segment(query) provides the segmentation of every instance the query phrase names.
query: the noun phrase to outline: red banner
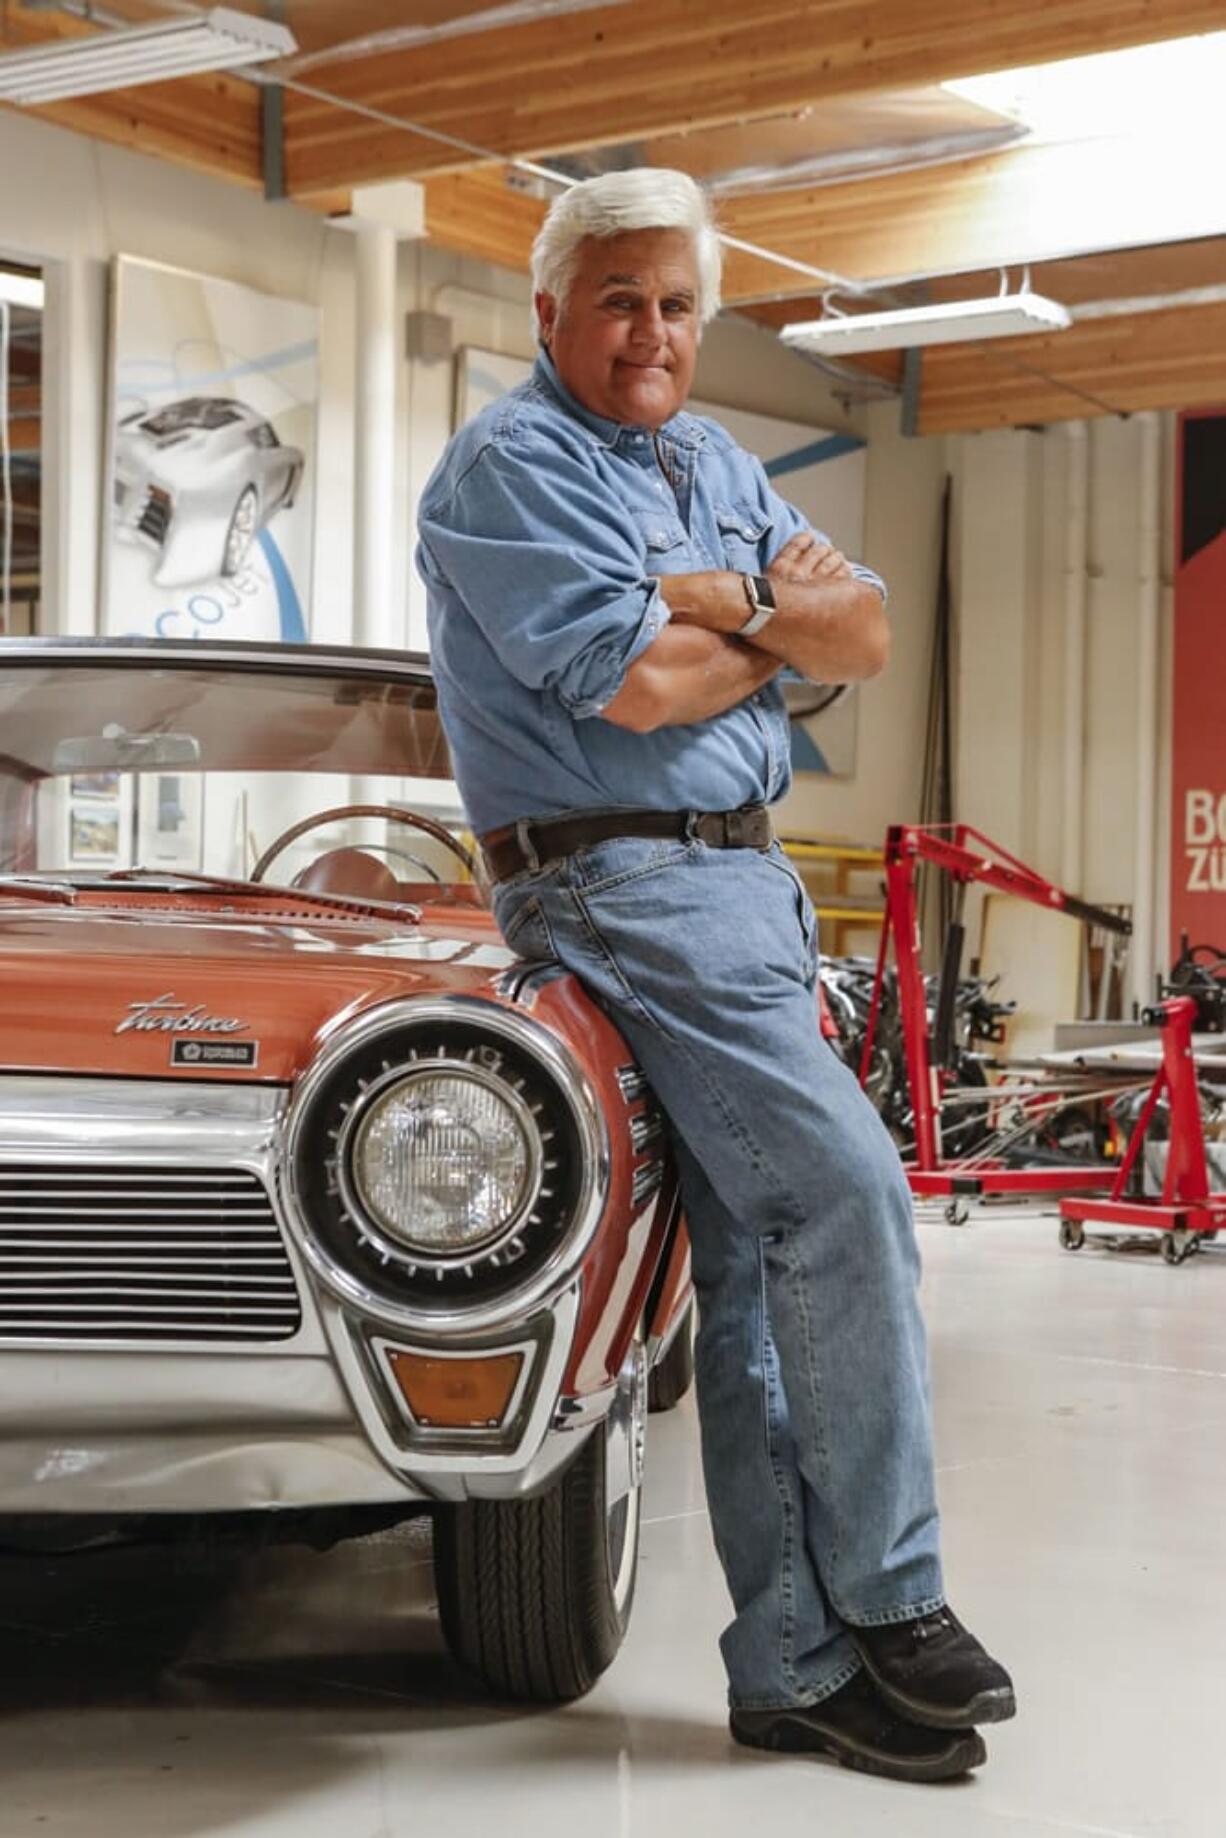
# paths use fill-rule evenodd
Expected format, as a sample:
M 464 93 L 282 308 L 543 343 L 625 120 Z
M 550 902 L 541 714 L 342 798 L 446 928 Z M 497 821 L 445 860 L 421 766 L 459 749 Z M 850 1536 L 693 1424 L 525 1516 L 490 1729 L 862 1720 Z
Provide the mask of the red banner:
M 1181 932 L 1189 933 L 1191 945 L 1208 944 L 1226 950 L 1226 410 L 1182 414 L 1178 426 L 1178 504 L 1173 673 L 1171 927 L 1171 954 L 1178 953 Z

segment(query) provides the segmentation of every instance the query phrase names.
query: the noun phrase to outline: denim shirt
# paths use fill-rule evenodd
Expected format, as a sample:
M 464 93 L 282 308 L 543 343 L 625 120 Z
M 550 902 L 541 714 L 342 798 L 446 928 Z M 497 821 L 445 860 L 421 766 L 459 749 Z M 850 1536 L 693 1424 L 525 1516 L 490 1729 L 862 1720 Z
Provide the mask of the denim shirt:
M 762 573 L 789 538 L 808 527 L 800 513 L 773 492 L 760 463 L 714 421 L 681 412 L 653 433 L 598 417 L 571 397 L 543 352 L 530 379 L 482 411 L 453 437 L 422 495 L 417 564 L 426 584 L 432 666 L 461 796 L 478 834 L 518 820 L 596 808 L 723 809 L 781 798 L 790 784 L 790 740 L 783 693 L 777 678 L 725 713 L 705 721 L 638 734 L 600 718 L 634 663 L 670 619 L 655 576 L 715 569 Z M 857 565 L 856 576 L 885 591 L 877 575 Z

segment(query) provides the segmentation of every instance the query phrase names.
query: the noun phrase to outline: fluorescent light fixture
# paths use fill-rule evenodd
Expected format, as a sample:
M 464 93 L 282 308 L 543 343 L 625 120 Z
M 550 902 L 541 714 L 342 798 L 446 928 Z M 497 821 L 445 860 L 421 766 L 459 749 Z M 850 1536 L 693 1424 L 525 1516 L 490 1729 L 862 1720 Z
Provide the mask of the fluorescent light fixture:
M 42 310 L 44 306 L 45 289 L 43 280 L 36 276 L 23 275 L 0 269 L 0 300 L 12 307 Z
M 285 26 L 227 8 L 216 8 L 197 17 L 186 17 L 150 26 L 107 31 L 0 56 L 0 101 L 23 106 L 37 106 L 70 98 L 164 81 L 197 73 L 284 58 L 297 50 L 295 39 Z
M 784 326 L 779 334 L 785 344 L 834 357 L 868 351 L 887 350 L 1056 331 L 1067 328 L 1072 322 L 1068 309 L 1028 290 L 1016 293 L 882 312 L 835 315 Z
M 1226 79 L 1226 32 L 1221 31 L 950 81 L 941 86 L 952 94 L 1023 122 L 1038 139 L 1054 142 L 1110 137 L 1136 138 L 1174 132 L 1184 138 L 1198 120 L 1208 124 L 1218 122 Z

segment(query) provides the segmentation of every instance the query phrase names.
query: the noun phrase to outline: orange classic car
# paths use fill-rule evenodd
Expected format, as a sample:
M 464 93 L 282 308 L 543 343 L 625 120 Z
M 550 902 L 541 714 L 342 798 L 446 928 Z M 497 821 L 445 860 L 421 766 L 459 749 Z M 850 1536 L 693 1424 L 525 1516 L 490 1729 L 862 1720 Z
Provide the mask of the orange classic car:
M 429 667 L 413 656 L 320 647 L 65 639 L 0 643 L 0 1510 L 9 1537 L 65 1541 L 69 1518 L 165 1537 L 221 1514 L 316 1542 L 430 1514 L 442 1625 L 453 1655 L 501 1695 L 547 1701 L 580 1695 L 612 1660 L 633 1599 L 647 1414 L 680 1398 L 692 1372 L 689 1254 L 660 1116 L 616 1028 L 558 965 L 524 962 L 505 946 L 484 903 L 478 866 L 463 843 Z

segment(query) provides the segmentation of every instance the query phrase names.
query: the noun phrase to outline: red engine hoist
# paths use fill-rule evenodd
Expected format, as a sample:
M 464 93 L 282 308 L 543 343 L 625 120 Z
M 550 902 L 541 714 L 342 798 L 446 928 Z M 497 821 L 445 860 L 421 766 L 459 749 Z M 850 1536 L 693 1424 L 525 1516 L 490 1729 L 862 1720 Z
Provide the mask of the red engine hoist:
M 1142 1020 L 1161 1029 L 1162 1062 L 1129 1142 L 1129 1147 L 1106 1197 L 1077 1197 L 1060 1201 L 1060 1239 L 1067 1249 L 1078 1249 L 1084 1241 L 1084 1225 L 1088 1221 L 1123 1227 L 1141 1227 L 1163 1231 L 1162 1252 L 1168 1263 L 1182 1263 L 1205 1236 L 1211 1237 L 1226 1224 L 1226 1195 L 1210 1193 L 1205 1142 L 1192 1041 L 1194 1021 L 1204 1018 L 1202 1004 L 1192 995 L 1165 1000 L 1144 1012 Z M 1163 1092 L 1168 1099 L 1170 1122 L 1168 1154 L 1161 1197 L 1125 1196 L 1128 1184 Z
M 923 1197 L 1053 1193 L 1110 1188 L 1116 1179 L 1116 1168 L 1074 1165 L 1021 1168 L 988 1158 L 942 1159 L 940 1117 L 942 1095 L 954 1058 L 955 1007 L 965 934 L 962 916 L 967 885 L 978 883 L 1127 936 L 1131 932 L 1131 921 L 1063 892 L 967 824 L 931 826 L 901 825 L 890 827 L 885 842 L 886 906 L 870 1011 L 860 1067 L 861 1085 L 867 1082 L 882 997 L 889 944 L 893 941 L 908 1085 L 914 1119 L 915 1159 L 905 1165 L 912 1192 Z M 933 1032 L 930 1040 L 926 986 L 920 960 L 917 869 L 925 861 L 949 874 L 955 883 L 955 910 L 946 938 Z

